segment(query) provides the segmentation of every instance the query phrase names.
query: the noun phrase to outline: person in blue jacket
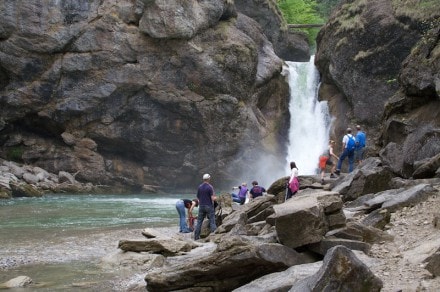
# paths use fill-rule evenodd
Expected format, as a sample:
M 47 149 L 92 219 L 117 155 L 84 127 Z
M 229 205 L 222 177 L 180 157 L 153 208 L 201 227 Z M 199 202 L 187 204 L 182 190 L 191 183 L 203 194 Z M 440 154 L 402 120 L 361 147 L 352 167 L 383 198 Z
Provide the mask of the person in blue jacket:
M 364 158 L 364 154 L 366 145 L 366 133 L 363 131 L 362 130 L 360 125 L 357 125 L 356 127 L 357 131 L 355 140 L 356 142 L 354 158 L 357 164 L 361 164 Z

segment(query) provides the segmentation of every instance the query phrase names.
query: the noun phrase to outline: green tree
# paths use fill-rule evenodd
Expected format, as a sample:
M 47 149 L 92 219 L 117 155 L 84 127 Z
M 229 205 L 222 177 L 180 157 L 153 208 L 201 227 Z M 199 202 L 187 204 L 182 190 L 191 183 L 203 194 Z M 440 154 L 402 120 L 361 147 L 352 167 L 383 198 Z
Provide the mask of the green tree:
M 333 7 L 337 5 L 341 0 L 277 0 L 277 4 L 281 11 L 287 23 L 292 24 L 324 24 Z M 304 32 L 308 35 L 310 44 L 313 50 L 315 47 L 315 43 L 316 37 L 319 31 L 319 28 L 305 28 L 301 29 L 295 29 L 295 30 Z

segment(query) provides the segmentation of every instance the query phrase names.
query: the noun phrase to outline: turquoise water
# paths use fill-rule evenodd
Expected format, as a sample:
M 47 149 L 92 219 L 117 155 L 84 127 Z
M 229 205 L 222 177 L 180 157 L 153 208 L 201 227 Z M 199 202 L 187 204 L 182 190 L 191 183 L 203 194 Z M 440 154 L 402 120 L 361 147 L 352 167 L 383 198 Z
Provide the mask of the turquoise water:
M 49 195 L 39 198 L 17 198 L 9 200 L 0 200 L 0 220 L 3 231 L 22 229 L 26 230 L 30 228 L 42 230 L 47 229 L 91 229 L 103 227 L 112 227 L 123 226 L 133 224 L 141 224 L 148 223 L 155 226 L 169 226 L 174 220 L 173 216 L 175 212 L 175 202 L 181 196 L 165 195 L 167 196 L 147 195 Z
M 27 275 L 42 287 L 36 285 L 29 291 L 77 291 L 76 283 L 87 283 L 86 288 L 82 287 L 80 291 L 96 291 L 100 289 L 88 287 L 92 283 L 101 287 L 106 280 L 119 276 L 119 271 L 101 271 L 97 265 L 102 257 L 118 251 L 117 246 L 119 240 L 129 237 L 138 236 L 142 240 L 141 229 L 148 227 L 175 227 L 178 232 L 178 215 L 175 208 L 175 202 L 182 197 L 192 199 L 192 196 L 166 195 L 63 195 L 49 195 L 39 198 L 16 198 L 8 200 L 0 200 L 0 283 L 21 275 Z

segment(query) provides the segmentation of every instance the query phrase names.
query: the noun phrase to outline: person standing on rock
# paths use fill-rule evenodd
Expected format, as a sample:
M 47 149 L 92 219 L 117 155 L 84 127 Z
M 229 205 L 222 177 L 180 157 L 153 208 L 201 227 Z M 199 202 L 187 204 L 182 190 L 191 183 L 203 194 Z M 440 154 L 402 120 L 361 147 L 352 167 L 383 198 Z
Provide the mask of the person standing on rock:
M 348 157 L 349 167 L 349 172 L 353 172 L 354 157 L 355 143 L 355 139 L 353 135 L 352 134 L 352 130 L 351 128 L 347 128 L 346 133 L 343 138 L 342 141 L 342 147 L 343 151 L 339 159 L 335 173 L 340 176 L 340 172 L 344 159 Z
M 198 207 L 199 202 L 198 199 L 188 200 L 190 199 L 181 199 L 176 202 L 176 209 L 179 215 L 179 232 L 182 233 L 189 233 L 193 231 L 191 224 L 193 216 L 192 212 L 195 207 Z M 188 227 L 187 223 L 187 219 L 185 213 L 185 209 L 189 210 L 188 211 L 188 220 L 190 227 Z
M 356 144 L 355 149 L 355 153 L 354 158 L 357 164 L 361 164 L 363 160 L 364 152 L 366 144 L 366 136 L 365 132 L 361 130 L 361 126 L 359 125 L 356 126 L 357 131 L 355 140 Z
M 336 177 L 334 173 L 336 169 L 336 165 L 333 161 L 332 158 L 333 156 L 336 160 L 336 161 L 340 158 L 334 154 L 333 149 L 335 145 L 335 141 L 330 139 L 327 150 L 320 156 L 319 161 L 319 167 L 321 170 L 321 184 L 324 184 L 325 170 L 327 165 L 331 167 L 331 171 L 330 178 L 334 178 Z
M 293 162 L 290 162 L 291 174 L 289 179 L 287 183 L 287 189 L 285 201 L 286 201 L 291 198 L 297 193 L 299 189 L 298 170 L 298 169 L 295 162 L 291 161 Z
M 217 228 L 215 220 L 215 212 L 214 203 L 216 199 L 216 194 L 215 196 L 214 190 L 210 182 L 211 178 L 209 174 L 203 174 L 203 182 L 198 188 L 197 194 L 197 198 L 199 201 L 199 210 L 198 214 L 197 223 L 194 236 L 194 240 L 200 239 L 201 230 L 204 219 L 206 216 L 208 219 L 211 233 L 213 233 Z

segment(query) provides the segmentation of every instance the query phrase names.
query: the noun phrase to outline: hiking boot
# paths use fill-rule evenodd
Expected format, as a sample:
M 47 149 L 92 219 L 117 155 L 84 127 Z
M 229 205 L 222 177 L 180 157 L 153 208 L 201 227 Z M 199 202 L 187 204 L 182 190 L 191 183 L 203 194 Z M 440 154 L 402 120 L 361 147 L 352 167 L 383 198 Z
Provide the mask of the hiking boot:
M 331 173 L 330 176 L 330 178 L 337 178 L 337 176 L 333 173 Z
M 336 170 L 335 173 L 335 174 L 339 176 L 340 174 L 340 170 Z
M 321 185 L 324 185 L 325 184 L 324 179 L 321 179 Z

